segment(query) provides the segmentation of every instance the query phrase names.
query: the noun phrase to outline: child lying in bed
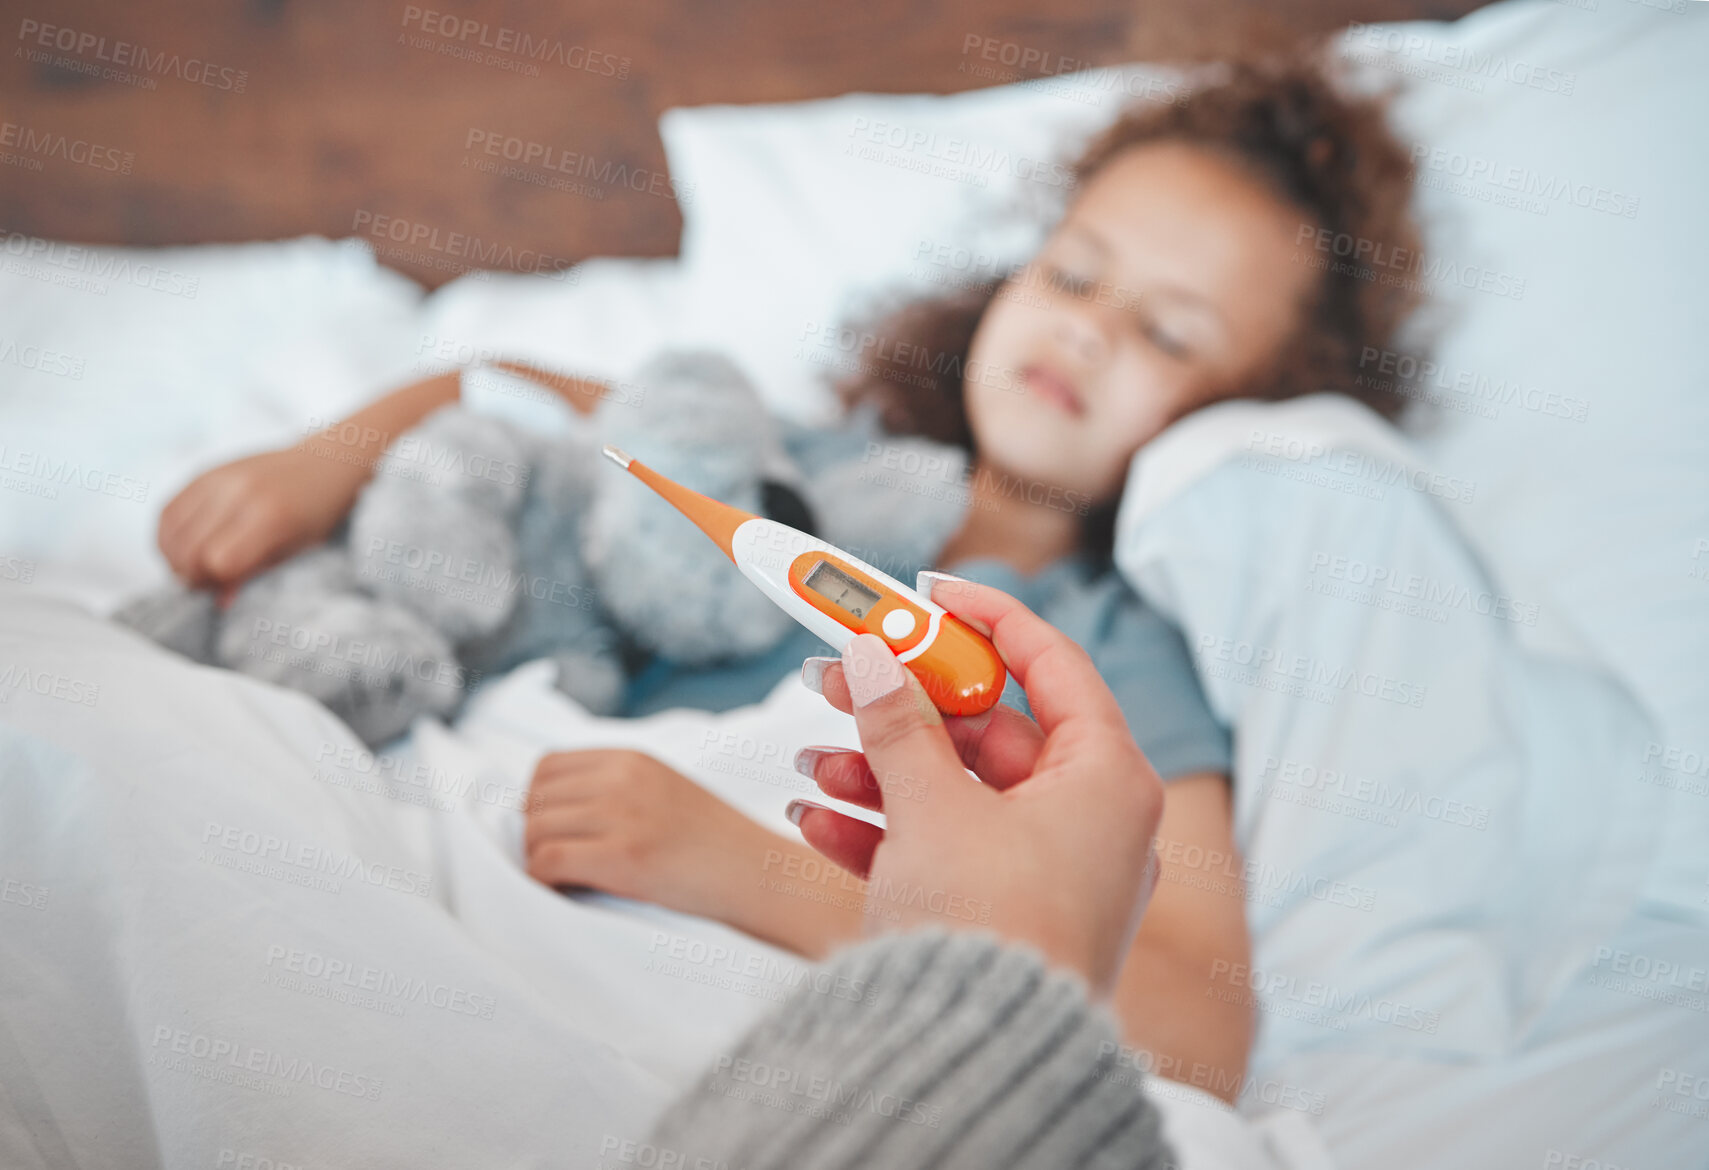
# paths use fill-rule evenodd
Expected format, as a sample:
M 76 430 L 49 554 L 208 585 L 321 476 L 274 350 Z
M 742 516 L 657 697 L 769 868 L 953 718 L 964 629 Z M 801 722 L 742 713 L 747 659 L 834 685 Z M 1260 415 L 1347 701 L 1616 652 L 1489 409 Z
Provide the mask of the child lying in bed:
M 1205 994 L 1213 962 L 1246 963 L 1249 947 L 1230 812 L 1228 738 L 1207 710 L 1182 638 L 1118 579 L 1110 564 L 1114 512 L 1132 454 L 1171 422 L 1204 405 L 1234 397 L 1277 399 L 1325 389 L 1351 394 L 1392 415 L 1400 404 L 1362 386 L 1357 362 L 1363 346 L 1389 347 L 1412 302 L 1406 290 L 1362 280 L 1314 243 L 1347 237 L 1413 249 L 1408 162 L 1373 105 L 1344 99 L 1310 67 L 1238 68 L 1179 104 L 1134 108 L 1094 141 L 1076 166 L 1076 197 L 1035 258 L 1000 282 L 943 300 L 906 305 L 873 328 L 878 335 L 966 357 L 949 377 L 874 361 L 838 388 L 848 406 L 877 414 L 886 429 L 961 443 L 972 454 L 971 507 L 934 565 L 1005 589 L 1082 644 L 1121 702 L 1132 733 L 1169 786 L 1159 837 L 1162 876 L 1115 996 L 1132 1044 L 1153 1054 L 1155 1072 L 1234 1098 L 1242 1080 L 1253 1027 L 1248 1009 Z M 761 880 L 813 855 L 804 843 L 778 837 L 644 753 L 599 750 L 553 753 L 539 761 L 527 833 L 528 871 L 551 886 L 596 888 L 719 919 L 815 958 L 862 930 L 858 878 L 823 886 L 848 897 L 811 900 L 772 892 Z M 327 536 L 354 501 L 373 459 L 392 436 L 458 395 L 455 374 L 401 389 L 351 418 L 356 458 L 336 462 L 298 448 L 255 456 L 206 473 L 163 512 L 159 543 L 173 567 L 188 583 L 231 587 L 261 567 Z M 659 662 L 639 679 L 628 714 L 684 705 L 720 709 L 757 700 L 823 645 L 804 630 L 763 659 L 690 671 Z M 584 405 L 599 385 L 510 365 Z M 797 766 L 836 768 L 834 749 L 807 748 Z M 1016 371 L 1018 383 L 967 376 L 961 370 Z M 1226 858 L 1196 872 L 1180 858 Z

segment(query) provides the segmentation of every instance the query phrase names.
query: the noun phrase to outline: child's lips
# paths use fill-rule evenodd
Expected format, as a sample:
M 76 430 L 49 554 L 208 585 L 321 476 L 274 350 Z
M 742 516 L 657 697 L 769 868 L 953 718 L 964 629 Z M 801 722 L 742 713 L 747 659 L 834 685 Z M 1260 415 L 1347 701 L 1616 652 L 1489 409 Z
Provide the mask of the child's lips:
M 1034 365 L 1023 368 L 1023 377 L 1028 388 L 1042 399 L 1055 405 L 1070 414 L 1078 416 L 1085 412 L 1080 398 L 1072 384 L 1064 377 L 1044 367 Z

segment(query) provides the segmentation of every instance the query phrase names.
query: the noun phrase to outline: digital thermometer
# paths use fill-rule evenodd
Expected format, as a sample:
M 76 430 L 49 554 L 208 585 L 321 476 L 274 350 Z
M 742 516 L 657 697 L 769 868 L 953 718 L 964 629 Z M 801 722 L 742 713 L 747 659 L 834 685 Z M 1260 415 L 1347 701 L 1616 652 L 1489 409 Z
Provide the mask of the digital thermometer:
M 617 448 L 606 445 L 603 454 L 641 480 L 713 538 L 738 568 L 781 608 L 839 652 L 857 633 L 877 634 L 918 679 L 940 712 L 957 715 L 980 714 L 997 704 L 1006 683 L 1006 671 L 994 646 L 974 629 L 919 593 L 852 555 L 795 528 L 717 501 L 668 479 Z

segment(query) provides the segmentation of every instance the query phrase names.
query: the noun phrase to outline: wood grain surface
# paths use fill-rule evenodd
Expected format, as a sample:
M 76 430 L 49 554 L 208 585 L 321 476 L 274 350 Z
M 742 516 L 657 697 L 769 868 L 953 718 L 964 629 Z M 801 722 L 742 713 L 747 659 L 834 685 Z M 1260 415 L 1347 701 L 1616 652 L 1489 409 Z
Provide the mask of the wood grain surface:
M 163 245 L 320 235 L 369 235 L 391 265 L 434 287 L 472 266 L 530 270 L 563 266 L 589 255 L 674 255 L 681 223 L 655 126 L 670 105 L 810 99 L 849 91 L 951 92 L 1129 60 L 1196 59 L 1323 33 L 1353 20 L 1450 19 L 1478 5 L 1468 0 L 1164 0 L 1143 4 L 1096 0 L 831 3 L 826 0 L 628 0 L 614 5 L 477 0 L 452 6 L 340 0 L 181 0 L 145 5 L 107 0 L 9 0 L 4 27 L 11 46 L 0 58 L 0 231 L 84 242 Z

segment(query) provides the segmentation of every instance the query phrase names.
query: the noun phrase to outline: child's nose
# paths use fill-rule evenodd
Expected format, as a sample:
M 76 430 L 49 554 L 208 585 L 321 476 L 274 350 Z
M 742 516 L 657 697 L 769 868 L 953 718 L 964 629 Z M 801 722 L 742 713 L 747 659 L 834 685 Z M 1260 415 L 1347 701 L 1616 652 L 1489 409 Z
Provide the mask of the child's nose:
M 1105 324 L 1097 316 L 1091 306 L 1065 306 L 1059 310 L 1055 327 L 1058 338 L 1070 355 L 1089 366 L 1096 366 L 1102 363 L 1110 346 Z

